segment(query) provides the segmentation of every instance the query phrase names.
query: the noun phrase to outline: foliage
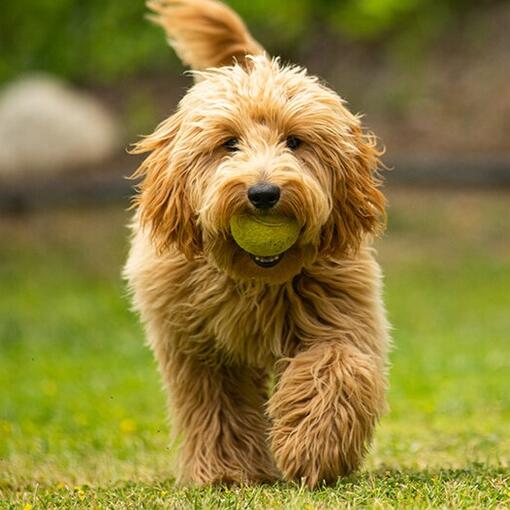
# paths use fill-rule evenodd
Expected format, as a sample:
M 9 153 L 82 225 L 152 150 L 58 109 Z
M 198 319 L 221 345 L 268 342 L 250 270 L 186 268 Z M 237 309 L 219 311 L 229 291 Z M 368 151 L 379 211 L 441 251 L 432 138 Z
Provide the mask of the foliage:
M 144 71 L 164 69 L 177 63 L 166 47 L 161 32 L 144 20 L 145 6 L 142 0 L 109 1 L 97 0 L 3 0 L 0 21 L 0 82 L 29 70 L 49 71 L 77 81 L 108 82 Z M 422 38 L 442 24 L 450 22 L 475 4 L 475 0 L 450 0 L 430 3 L 425 0 L 297 0 L 272 2 L 269 9 L 267 0 L 230 0 L 230 4 L 239 11 L 256 34 L 271 49 L 276 48 L 291 53 L 319 32 L 331 31 L 349 40 L 381 41 L 387 38 L 414 36 Z
M 145 7 L 142 1 L 134 0 L 125 1 L 79 0 L 5 0 L 0 21 L 0 78 L 7 78 L 19 72 L 33 69 L 49 71 L 78 80 L 106 81 L 129 74 L 135 69 L 139 70 L 158 65 L 158 60 L 169 53 L 162 43 L 161 33 L 144 22 Z
M 395 348 L 392 357 L 390 411 L 378 428 L 375 445 L 363 473 L 312 493 L 293 484 L 251 488 L 179 489 L 173 483 L 164 394 L 149 350 L 143 344 L 141 328 L 129 309 L 118 274 L 126 248 L 125 214 L 116 209 L 39 212 L 33 216 L 0 222 L 0 287 L 0 509 L 77 508 L 232 508 L 276 509 L 295 508 L 505 508 L 510 506 L 510 447 L 508 424 L 510 417 L 509 371 L 510 287 L 507 195 L 432 194 L 421 191 L 391 196 L 390 231 L 378 248 L 386 272 L 387 304 L 394 328 Z

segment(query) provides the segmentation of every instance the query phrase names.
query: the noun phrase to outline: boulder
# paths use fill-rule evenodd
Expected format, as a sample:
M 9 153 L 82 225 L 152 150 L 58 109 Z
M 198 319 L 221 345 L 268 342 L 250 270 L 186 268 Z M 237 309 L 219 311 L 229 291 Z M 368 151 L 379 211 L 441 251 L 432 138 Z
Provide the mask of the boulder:
M 86 93 L 74 89 L 56 78 L 45 75 L 35 75 L 19 79 L 0 90 L 0 181 L 9 181 L 35 177 L 47 177 L 100 163 L 119 151 L 121 139 L 117 123 L 110 113 L 93 97 Z

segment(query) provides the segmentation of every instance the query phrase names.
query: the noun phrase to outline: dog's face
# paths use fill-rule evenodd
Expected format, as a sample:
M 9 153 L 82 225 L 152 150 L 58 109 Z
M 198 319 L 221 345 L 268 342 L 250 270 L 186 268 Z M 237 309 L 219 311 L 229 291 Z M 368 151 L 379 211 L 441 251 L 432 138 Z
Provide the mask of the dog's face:
M 289 279 L 320 256 L 341 257 L 356 249 L 366 236 L 377 232 L 384 215 L 384 199 L 378 188 L 376 173 L 379 154 L 371 137 L 364 135 L 358 119 L 347 110 L 338 96 L 299 68 L 282 68 L 278 62 L 255 56 L 243 66 L 226 67 L 200 74 L 198 82 L 181 101 L 177 113 L 161 124 L 153 135 L 143 140 L 138 147 L 139 152 L 151 152 L 137 174 L 144 176 L 137 202 L 142 222 L 151 229 L 153 241 L 161 252 L 174 246 L 190 258 L 205 255 L 209 261 L 239 280 L 254 278 L 276 283 Z M 275 261 L 257 260 L 238 246 L 230 234 L 229 221 L 234 214 L 258 211 L 260 209 L 294 217 L 301 226 L 299 240 Z

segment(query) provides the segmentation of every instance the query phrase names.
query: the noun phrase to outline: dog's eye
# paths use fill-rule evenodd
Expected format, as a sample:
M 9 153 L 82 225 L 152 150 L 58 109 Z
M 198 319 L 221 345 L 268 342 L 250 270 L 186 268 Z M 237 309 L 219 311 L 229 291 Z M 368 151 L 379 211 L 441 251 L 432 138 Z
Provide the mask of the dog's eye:
M 238 150 L 238 144 L 239 142 L 237 138 L 230 138 L 224 142 L 223 146 L 226 150 L 230 152 L 234 152 Z
M 297 137 L 293 135 L 291 135 L 287 137 L 286 142 L 287 147 L 292 150 L 296 150 L 301 144 L 301 140 Z

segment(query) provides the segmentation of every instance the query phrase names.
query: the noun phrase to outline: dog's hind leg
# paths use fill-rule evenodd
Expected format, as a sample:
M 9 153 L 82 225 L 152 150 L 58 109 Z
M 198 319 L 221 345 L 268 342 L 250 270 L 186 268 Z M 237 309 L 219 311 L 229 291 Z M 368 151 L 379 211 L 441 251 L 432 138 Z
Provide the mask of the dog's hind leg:
M 284 371 L 270 401 L 269 412 L 274 421 L 271 434 L 272 450 L 277 465 L 286 480 L 302 481 L 312 487 L 322 481 L 333 482 L 340 476 L 348 474 L 358 467 L 364 455 L 378 417 L 384 409 L 385 378 L 383 369 L 375 359 L 352 345 L 333 341 L 318 342 L 293 358 Z
M 163 369 L 170 391 L 173 415 L 183 442 L 181 452 L 181 481 L 201 484 L 251 482 L 273 480 L 277 474 L 267 444 L 269 425 L 264 409 L 267 399 L 267 376 L 262 370 L 238 366 L 213 365 L 210 359 L 206 362 L 188 354 L 173 353 L 171 361 Z

